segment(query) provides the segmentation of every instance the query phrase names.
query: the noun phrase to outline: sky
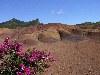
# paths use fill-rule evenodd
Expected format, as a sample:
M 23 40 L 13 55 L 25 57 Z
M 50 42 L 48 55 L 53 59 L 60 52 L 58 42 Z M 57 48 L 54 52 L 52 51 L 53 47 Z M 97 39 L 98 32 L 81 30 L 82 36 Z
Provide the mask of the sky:
M 100 21 L 100 0 L 0 0 L 0 22 L 6 21 L 12 18 L 16 18 L 20 20 L 27 21 L 38 18 L 40 19 L 40 22 L 45 23 L 59 23 L 72 24 L 76 24 L 90 21 L 93 22 Z

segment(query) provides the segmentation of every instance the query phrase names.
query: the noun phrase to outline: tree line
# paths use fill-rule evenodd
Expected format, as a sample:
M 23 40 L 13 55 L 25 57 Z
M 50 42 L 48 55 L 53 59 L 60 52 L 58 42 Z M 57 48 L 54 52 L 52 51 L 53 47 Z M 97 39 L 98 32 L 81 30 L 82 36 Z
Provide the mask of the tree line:
M 17 27 L 22 27 L 35 26 L 39 25 L 40 23 L 39 19 L 37 19 L 30 21 L 27 22 L 21 21 L 15 18 L 12 18 L 11 20 L 0 23 L 0 28 L 8 28 L 13 29 Z
M 86 22 L 79 24 L 75 24 L 81 28 L 86 29 L 93 29 L 100 28 L 100 21 L 98 22 Z
M 79 24 L 75 24 L 78 25 L 100 25 L 100 21 L 98 22 L 86 22 Z

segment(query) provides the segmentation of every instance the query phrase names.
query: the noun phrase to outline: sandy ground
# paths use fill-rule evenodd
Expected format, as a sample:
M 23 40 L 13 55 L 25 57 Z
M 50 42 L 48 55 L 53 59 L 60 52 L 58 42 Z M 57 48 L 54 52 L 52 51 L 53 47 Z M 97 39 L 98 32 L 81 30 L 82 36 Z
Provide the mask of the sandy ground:
M 32 46 L 35 47 L 38 49 L 50 51 L 53 55 L 56 60 L 51 66 L 50 68 L 46 70 L 46 72 L 42 75 L 100 75 L 100 58 L 99 60 L 100 56 L 100 43 L 97 42 L 93 40 L 89 40 L 77 41 L 71 41 L 65 40 L 67 41 L 59 41 L 55 43 L 43 43 L 41 42 L 37 43 L 37 45 Z
M 24 42 L 25 45 L 23 45 L 27 48 L 34 48 L 34 47 L 40 50 L 45 50 L 51 52 L 56 61 L 53 63 L 52 63 L 50 68 L 46 69 L 46 71 L 41 75 L 100 75 L 100 40 L 98 39 L 93 39 L 85 38 L 82 40 L 80 40 L 78 36 L 77 38 L 79 39 L 74 38 L 73 37 L 73 36 L 69 37 L 64 37 L 67 38 L 63 40 L 59 40 L 55 42 L 43 42 L 35 40 L 32 41 L 32 39 L 25 41 Z M 7 36 L 9 35 L 11 37 L 12 35 L 13 39 L 17 37 L 18 39 L 17 34 L 17 32 L 13 33 L 10 34 L 10 32 Z M 3 38 L 6 37 L 6 33 L 5 36 L 0 35 L 0 39 L 1 39 L 0 41 L 2 41 Z M 23 36 L 23 35 L 21 35 L 18 37 L 22 40 L 19 41 L 23 41 L 24 37 L 20 37 Z M 27 36 L 27 39 L 32 38 L 32 35 L 30 38 L 29 35 L 26 35 L 24 36 Z M 0 33 L 1 34 L 4 32 Z

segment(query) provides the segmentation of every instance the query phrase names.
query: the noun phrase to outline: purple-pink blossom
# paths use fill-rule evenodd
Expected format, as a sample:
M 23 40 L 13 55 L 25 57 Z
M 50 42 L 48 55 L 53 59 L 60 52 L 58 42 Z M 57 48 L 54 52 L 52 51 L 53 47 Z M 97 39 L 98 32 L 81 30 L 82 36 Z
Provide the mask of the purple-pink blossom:
M 23 75 L 23 73 L 21 72 L 16 72 L 17 75 Z
M 17 42 L 18 41 L 10 41 L 9 37 L 7 37 L 1 45 L 0 43 L 0 58 L 3 59 L 2 57 L 4 57 L 6 55 L 11 56 L 11 58 L 7 58 L 11 60 L 9 62 L 9 60 L 4 62 L 3 64 L 7 67 L 13 68 L 11 69 L 12 71 L 14 67 L 15 69 L 15 73 L 18 75 L 35 75 L 37 71 L 38 72 L 39 72 L 38 67 L 43 67 L 45 63 L 46 64 L 49 65 L 47 64 L 48 60 L 50 63 L 52 59 L 53 60 L 51 56 L 49 55 L 51 54 L 44 51 L 36 50 L 34 47 L 33 49 L 30 53 L 29 51 L 28 53 L 23 51 L 22 44 Z M 43 65 L 39 65 L 36 63 L 40 63 L 41 61 L 41 64 L 44 63 Z M 10 65 L 11 65 L 12 63 L 12 66 L 7 66 Z M 42 68 L 45 69 L 45 68 L 46 67 Z M 1 68 L 0 70 L 1 72 Z M 15 58 L 12 58 L 13 57 Z
M 29 67 L 26 67 L 24 70 L 26 75 L 31 75 L 31 72 Z

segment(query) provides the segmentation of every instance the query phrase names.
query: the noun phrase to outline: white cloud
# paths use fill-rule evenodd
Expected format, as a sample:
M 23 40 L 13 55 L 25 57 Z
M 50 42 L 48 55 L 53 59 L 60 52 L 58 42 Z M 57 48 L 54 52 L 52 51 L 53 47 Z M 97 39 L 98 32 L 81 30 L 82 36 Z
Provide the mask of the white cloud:
M 62 9 L 59 10 L 55 13 L 59 15 L 64 14 L 64 11 Z
M 63 9 L 60 9 L 56 11 L 54 10 L 52 10 L 51 13 L 57 15 L 63 15 L 64 13 Z

